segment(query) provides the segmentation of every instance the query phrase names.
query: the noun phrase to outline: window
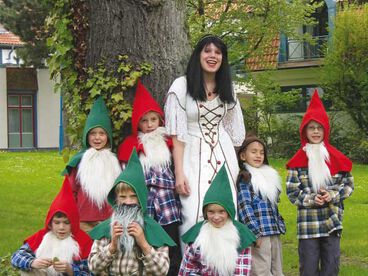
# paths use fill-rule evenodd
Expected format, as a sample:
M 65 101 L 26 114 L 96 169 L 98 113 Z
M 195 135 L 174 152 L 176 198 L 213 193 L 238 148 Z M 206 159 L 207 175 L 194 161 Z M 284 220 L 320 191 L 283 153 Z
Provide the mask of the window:
M 8 148 L 34 148 L 34 106 L 33 102 L 34 98 L 33 95 L 25 94 L 8 94 Z

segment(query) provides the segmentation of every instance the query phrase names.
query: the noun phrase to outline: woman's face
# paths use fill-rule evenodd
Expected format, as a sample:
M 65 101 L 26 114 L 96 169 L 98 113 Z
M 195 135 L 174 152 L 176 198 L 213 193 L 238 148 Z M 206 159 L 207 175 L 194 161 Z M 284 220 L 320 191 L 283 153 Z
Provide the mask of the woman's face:
M 200 62 L 202 70 L 206 73 L 216 73 L 219 69 L 222 63 L 222 60 L 223 56 L 221 50 L 212 43 L 205 45 L 200 54 Z

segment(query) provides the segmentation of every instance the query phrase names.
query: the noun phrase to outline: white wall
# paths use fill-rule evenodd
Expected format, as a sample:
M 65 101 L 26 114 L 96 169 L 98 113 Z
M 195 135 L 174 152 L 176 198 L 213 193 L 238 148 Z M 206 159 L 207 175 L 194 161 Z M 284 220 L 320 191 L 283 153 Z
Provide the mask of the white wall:
M 53 86 L 53 81 L 49 79 L 50 75 L 48 69 L 38 69 L 37 72 L 38 83 L 37 104 L 37 144 L 38 148 L 59 148 L 59 129 L 60 101 L 60 97 L 59 93 L 55 93 Z
M 7 96 L 6 75 L 6 69 L 4 68 L 0 68 L 0 149 L 4 149 L 8 147 L 8 139 L 7 132 L 8 134 L 7 127 Z

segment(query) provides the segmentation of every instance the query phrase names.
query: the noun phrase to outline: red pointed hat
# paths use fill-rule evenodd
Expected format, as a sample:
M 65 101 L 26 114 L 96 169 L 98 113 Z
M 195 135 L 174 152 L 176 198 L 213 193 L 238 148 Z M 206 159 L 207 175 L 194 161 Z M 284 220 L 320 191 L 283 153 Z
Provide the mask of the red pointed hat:
M 120 145 L 118 149 L 118 159 L 123 162 L 127 162 L 128 161 L 134 147 L 135 147 L 138 153 L 144 152 L 143 145 L 138 142 L 138 125 L 141 118 L 147 113 L 151 111 L 157 112 L 160 116 L 163 122 L 164 118 L 164 113 L 159 105 L 155 100 L 150 93 L 142 83 L 138 80 L 135 97 L 133 105 L 132 118 L 132 135 L 128 136 Z M 171 147 L 172 143 L 170 139 L 168 142 L 169 147 Z
M 315 89 L 309 105 L 305 114 L 302 120 L 299 130 L 301 142 L 301 148 L 297 152 L 288 162 L 286 166 L 288 168 L 304 167 L 308 167 L 308 159 L 304 148 L 308 140 L 305 132 L 305 128 L 309 123 L 311 121 L 315 121 L 322 125 L 324 129 L 324 143 L 329 153 L 330 157 L 330 162 L 327 164 L 330 170 L 331 175 L 334 175 L 340 171 L 350 172 L 352 168 L 352 164 L 351 160 L 342 153 L 336 149 L 336 148 L 329 144 L 329 140 L 330 128 L 329 119 L 322 102 L 318 94 L 318 90 Z
M 73 195 L 71 186 L 66 176 L 61 189 L 51 204 L 48 213 L 46 217 L 44 228 L 40 230 L 28 238 L 23 242 L 27 242 L 32 250 L 35 252 L 38 248 L 43 239 L 44 235 L 50 230 L 49 226 L 51 223 L 53 217 L 57 212 L 61 212 L 65 214 L 69 220 L 71 224 L 71 230 L 73 239 L 78 242 L 80 250 L 80 258 L 85 260 L 88 256 L 93 242 L 89 236 L 82 230 L 80 229 L 79 222 L 79 218 L 78 209 L 75 201 Z

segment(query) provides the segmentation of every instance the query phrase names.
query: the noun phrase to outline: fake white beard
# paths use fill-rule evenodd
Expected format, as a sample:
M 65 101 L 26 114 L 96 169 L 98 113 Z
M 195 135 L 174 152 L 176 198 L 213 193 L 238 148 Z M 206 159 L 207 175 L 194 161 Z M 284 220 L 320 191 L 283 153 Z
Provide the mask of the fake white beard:
M 151 167 L 155 169 L 161 169 L 171 165 L 171 154 L 166 142 L 167 139 L 166 136 L 167 135 L 165 127 L 158 127 L 157 129 L 149 133 L 145 133 L 139 132 L 138 137 L 140 143 L 143 144 L 144 153 L 140 154 L 140 161 L 146 173 Z
M 48 258 L 52 259 L 56 257 L 61 261 L 66 261 L 71 264 L 73 263 L 73 258 L 79 258 L 79 246 L 77 242 L 70 236 L 62 240 L 57 238 L 57 237 L 51 230 L 45 234 L 41 243 L 36 251 L 36 258 Z M 61 275 L 60 273 L 56 272 L 53 266 L 47 267 L 47 275 Z
M 125 254 L 129 255 L 132 251 L 135 244 L 135 240 L 134 237 L 128 234 L 127 228 L 130 223 L 134 221 L 138 223 L 143 227 L 144 223 L 143 216 L 140 206 L 136 205 L 129 205 L 123 204 L 117 206 L 114 211 L 111 220 L 111 231 L 112 231 L 114 223 L 117 222 L 123 226 L 123 233 L 119 240 L 119 245 L 118 249 L 123 255 Z M 112 232 L 111 235 L 112 237 Z
M 276 170 L 269 166 L 264 164 L 259 168 L 253 167 L 246 163 L 245 164 L 246 168 L 251 175 L 251 181 L 254 191 L 256 194 L 260 193 L 263 200 L 268 199 L 272 204 L 277 205 L 278 199 L 279 199 L 279 195 L 282 191 L 281 180 L 279 173 Z
M 77 177 L 81 184 L 83 190 L 91 201 L 98 206 L 99 209 L 102 209 L 106 201 L 108 193 L 112 187 L 116 178 L 117 178 L 121 171 L 121 168 L 118 160 L 114 154 L 109 149 L 105 149 L 97 150 L 93 148 L 89 148 L 84 154 L 79 165 Z
M 309 178 L 312 184 L 313 190 L 317 193 L 321 188 L 325 188 L 327 184 L 331 182 L 332 180 L 331 174 L 326 162 L 329 162 L 329 154 L 323 142 L 319 144 L 311 144 L 307 143 L 305 147 L 306 154 L 308 158 L 308 172 Z
M 236 266 L 238 255 L 237 247 L 238 249 L 240 242 L 239 233 L 231 220 L 228 220 L 226 224 L 220 228 L 213 227 L 210 222 L 205 222 L 202 226 L 199 234 L 194 243 L 194 247 L 199 247 L 201 252 L 201 256 L 206 264 L 220 275 L 233 275 Z

